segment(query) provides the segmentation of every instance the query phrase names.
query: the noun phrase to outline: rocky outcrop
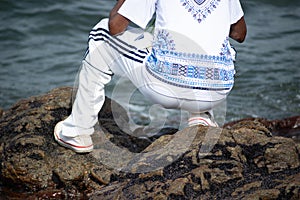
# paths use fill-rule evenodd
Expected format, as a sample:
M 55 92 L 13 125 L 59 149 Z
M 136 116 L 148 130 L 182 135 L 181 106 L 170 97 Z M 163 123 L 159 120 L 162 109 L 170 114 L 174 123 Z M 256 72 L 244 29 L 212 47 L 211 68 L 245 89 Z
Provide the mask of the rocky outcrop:
M 128 134 L 117 126 L 111 110 L 112 106 L 118 106 L 114 111 L 114 117 L 118 116 L 125 124 L 129 120 L 121 106 L 108 99 L 99 115 L 99 124 L 93 137 L 96 149 L 91 154 L 77 154 L 60 146 L 54 141 L 52 133 L 55 124 L 67 116 L 70 112 L 72 88 L 57 88 L 44 95 L 23 100 L 17 103 L 3 114 L 0 120 L 0 156 L 1 196 L 13 197 L 23 199 L 33 197 L 43 199 L 187 199 L 300 199 L 300 148 L 297 142 L 300 117 L 291 118 L 290 123 L 270 121 L 263 119 L 250 119 L 228 124 L 223 129 L 195 126 L 179 131 L 172 129 L 165 129 L 152 138 L 136 137 L 137 134 Z M 290 138 L 279 136 L 281 127 L 284 132 L 292 133 Z M 288 126 L 293 130 L 287 131 Z
M 284 118 L 286 119 L 274 120 L 269 120 L 262 118 L 252 118 L 244 119 L 228 123 L 224 125 L 224 129 L 225 128 L 229 129 L 233 127 L 235 128 L 240 127 L 247 125 L 248 128 L 251 123 L 255 128 L 256 124 L 261 124 L 270 131 L 273 135 L 278 136 L 286 137 L 288 138 L 292 138 L 295 142 L 300 143 L 300 116 L 293 116 L 295 117 Z

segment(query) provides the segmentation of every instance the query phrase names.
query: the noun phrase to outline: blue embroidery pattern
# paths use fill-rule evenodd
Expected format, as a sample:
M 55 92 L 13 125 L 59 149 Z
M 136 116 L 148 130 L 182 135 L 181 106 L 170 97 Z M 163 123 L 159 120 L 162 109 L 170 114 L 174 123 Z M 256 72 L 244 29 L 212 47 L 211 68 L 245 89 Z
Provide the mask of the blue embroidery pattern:
M 200 5 L 206 1 L 204 0 L 193 0 L 199 5 Z
M 222 45 L 221 51 L 220 55 L 223 56 L 227 57 L 226 58 L 226 59 L 230 59 L 232 58 L 231 55 L 230 48 L 231 48 L 229 43 L 229 39 L 227 36 L 223 44 Z
M 158 30 L 154 35 L 154 39 L 153 48 L 164 50 L 175 50 L 175 45 L 174 41 L 171 37 L 169 32 L 165 30 Z
M 153 49 L 151 54 L 148 58 L 146 64 L 147 69 L 149 73 L 158 79 L 166 83 L 180 87 L 196 89 L 207 90 L 229 90 L 233 86 L 234 78 L 234 73 L 235 73 L 231 59 L 228 59 L 224 56 L 211 56 L 199 54 L 182 53 L 173 51 L 163 50 L 157 50 Z M 181 60 L 185 60 L 187 62 L 181 63 L 170 62 L 169 60 L 173 60 L 174 56 L 175 57 Z M 224 67 L 214 67 L 214 65 L 222 66 Z M 165 59 L 159 59 L 161 58 L 167 58 Z
M 203 0 L 180 0 L 180 1 L 185 8 L 186 9 L 190 12 L 194 19 L 198 21 L 200 23 L 206 19 L 208 15 L 209 15 L 216 9 L 218 5 L 221 0 L 209 0 L 211 1 Z

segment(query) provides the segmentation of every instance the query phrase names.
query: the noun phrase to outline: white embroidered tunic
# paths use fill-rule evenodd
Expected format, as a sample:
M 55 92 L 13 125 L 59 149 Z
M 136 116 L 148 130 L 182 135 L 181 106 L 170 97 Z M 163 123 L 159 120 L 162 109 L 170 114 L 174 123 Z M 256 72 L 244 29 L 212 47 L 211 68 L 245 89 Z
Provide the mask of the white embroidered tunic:
M 161 81 L 177 87 L 186 88 L 190 88 L 194 90 L 229 92 L 233 86 L 234 80 L 234 72 L 233 58 L 230 50 L 229 37 L 230 25 L 236 23 L 244 14 L 239 0 L 126 0 L 118 12 L 142 28 L 145 28 L 152 18 L 154 13 L 156 13 L 155 29 L 151 54 L 146 61 L 146 66 L 149 73 Z

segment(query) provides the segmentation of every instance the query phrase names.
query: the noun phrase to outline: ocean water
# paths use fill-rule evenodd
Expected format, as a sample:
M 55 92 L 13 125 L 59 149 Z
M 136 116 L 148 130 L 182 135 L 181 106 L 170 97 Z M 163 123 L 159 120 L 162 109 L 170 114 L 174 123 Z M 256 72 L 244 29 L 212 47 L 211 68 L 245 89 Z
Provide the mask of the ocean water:
M 86 48 L 89 30 L 102 18 L 108 16 L 109 11 L 113 6 L 116 0 L 79 0 L 75 1 L 69 0 L 54 1 L 46 0 L 42 1 L 32 0 L 20 1 L 0 0 L 0 50 L 0 107 L 7 109 L 17 101 L 35 95 L 40 95 L 54 88 L 62 86 L 73 86 L 76 75 Z M 248 28 L 248 34 L 246 40 L 243 44 L 233 43 L 238 52 L 236 67 L 236 81 L 235 86 L 228 98 L 227 103 L 226 121 L 230 121 L 248 117 L 264 117 L 270 119 L 278 119 L 300 114 L 300 0 L 241 0 L 245 13 L 245 17 Z M 137 94 L 132 101 L 134 113 L 142 118 L 147 114 L 147 101 Z M 111 85 L 107 92 L 113 88 Z

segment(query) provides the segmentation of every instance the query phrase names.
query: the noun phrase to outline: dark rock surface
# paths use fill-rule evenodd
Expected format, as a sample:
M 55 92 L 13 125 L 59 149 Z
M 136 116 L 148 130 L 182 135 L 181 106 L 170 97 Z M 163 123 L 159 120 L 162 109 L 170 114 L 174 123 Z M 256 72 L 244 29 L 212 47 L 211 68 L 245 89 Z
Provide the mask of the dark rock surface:
M 273 135 L 286 137 L 288 138 L 292 138 L 295 142 L 300 143 L 300 116 L 295 116 L 289 118 L 277 120 L 269 120 L 262 118 L 250 118 L 228 123 L 224 125 L 224 128 L 228 128 L 229 129 L 233 127 L 242 126 L 246 123 L 249 128 L 249 124 L 252 123 L 255 127 L 257 123 L 260 124 L 264 125 Z
M 19 199 L 155 199 L 293 199 L 300 199 L 300 161 L 299 130 L 300 116 L 282 120 L 247 119 L 227 124 L 224 129 L 198 126 L 188 128 L 177 132 L 173 129 L 164 129 L 158 136 L 150 138 L 138 137 L 127 134 L 117 126 L 113 118 L 111 110 L 112 105 L 119 107 L 114 112 L 114 117 L 118 116 L 126 127 L 128 118 L 121 107 L 108 99 L 99 115 L 100 123 L 93 138 L 96 148 L 92 154 L 78 154 L 57 145 L 53 138 L 52 132 L 56 123 L 64 118 L 70 113 L 71 97 L 72 89 L 67 87 L 55 89 L 44 95 L 30 98 L 18 102 L 0 117 L 0 171 L 1 183 L 0 196 L 6 199 L 12 198 Z M 114 148 L 103 148 L 112 144 Z

